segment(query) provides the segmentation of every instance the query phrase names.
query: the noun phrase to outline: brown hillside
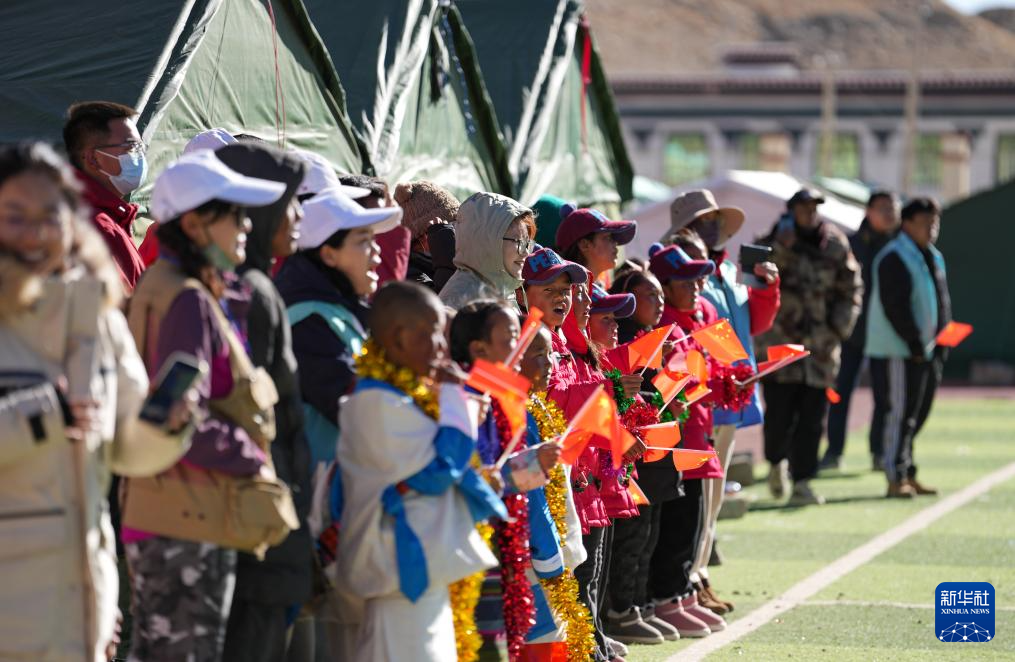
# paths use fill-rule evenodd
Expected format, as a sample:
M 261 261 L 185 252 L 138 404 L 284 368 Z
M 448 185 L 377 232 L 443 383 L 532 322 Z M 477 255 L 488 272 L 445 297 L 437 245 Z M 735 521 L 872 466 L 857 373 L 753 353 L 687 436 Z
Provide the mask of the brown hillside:
M 915 62 L 924 70 L 1009 69 L 1015 65 L 1015 33 L 984 18 L 960 14 L 940 0 L 798 0 L 792 3 L 785 0 L 585 0 L 591 24 L 609 74 L 613 77 L 666 75 L 722 69 L 722 55 L 729 47 L 760 42 L 790 42 L 798 48 L 802 68 L 816 68 L 830 52 L 837 69 L 907 69 Z

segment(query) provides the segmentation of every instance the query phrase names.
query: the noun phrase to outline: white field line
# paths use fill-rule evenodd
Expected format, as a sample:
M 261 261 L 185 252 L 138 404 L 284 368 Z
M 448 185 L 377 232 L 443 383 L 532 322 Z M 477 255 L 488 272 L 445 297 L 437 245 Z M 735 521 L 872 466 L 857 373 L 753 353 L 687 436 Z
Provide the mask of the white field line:
M 867 563 L 880 554 L 914 534 L 921 531 L 946 515 L 967 504 L 996 486 L 1015 477 L 1015 461 L 987 475 L 957 492 L 941 499 L 894 527 L 877 536 L 792 586 L 781 595 L 760 606 L 742 618 L 728 625 L 725 630 L 709 636 L 691 645 L 669 658 L 666 662 L 684 662 L 697 661 L 756 630 L 782 614 L 799 605 L 844 576 Z
M 837 600 L 810 600 L 798 606 L 806 607 L 813 606 L 825 607 L 823 606 L 851 606 L 881 608 L 918 609 L 932 610 L 934 606 L 933 604 L 923 604 L 888 601 Z M 995 611 L 1006 612 L 1015 612 L 1015 606 L 995 606 Z

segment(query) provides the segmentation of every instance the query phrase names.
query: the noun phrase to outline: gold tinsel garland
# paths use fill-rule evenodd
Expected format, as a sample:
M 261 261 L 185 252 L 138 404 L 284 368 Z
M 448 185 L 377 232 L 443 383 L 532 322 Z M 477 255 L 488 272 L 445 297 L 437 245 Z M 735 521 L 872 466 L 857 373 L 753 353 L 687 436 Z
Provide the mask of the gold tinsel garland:
M 355 358 L 356 370 L 359 376 L 384 381 L 410 396 L 414 402 L 427 416 L 436 421 L 439 416 L 439 403 L 437 393 L 422 382 L 418 376 L 409 369 L 396 366 L 387 359 L 379 346 L 371 337 L 364 345 L 362 353 Z M 485 572 L 479 572 L 449 585 L 450 604 L 452 608 L 458 658 L 459 662 L 473 662 L 478 659 L 478 652 L 483 642 L 475 624 L 475 609 L 480 597 L 481 586 Z M 486 544 L 492 539 L 493 528 L 484 521 L 476 525 Z
M 578 599 L 579 587 L 571 569 L 566 568 L 562 574 L 553 578 L 540 580 L 553 612 L 565 622 L 569 662 L 586 662 L 592 655 L 596 647 L 594 628 L 589 611 Z M 559 407 L 542 392 L 532 393 L 527 406 L 537 423 L 541 439 L 548 440 L 561 435 L 566 429 L 566 420 Z M 558 532 L 562 548 L 567 534 L 566 512 L 567 506 L 566 488 L 566 474 L 562 466 L 558 464 L 551 470 L 549 482 L 544 489 L 550 513 Z

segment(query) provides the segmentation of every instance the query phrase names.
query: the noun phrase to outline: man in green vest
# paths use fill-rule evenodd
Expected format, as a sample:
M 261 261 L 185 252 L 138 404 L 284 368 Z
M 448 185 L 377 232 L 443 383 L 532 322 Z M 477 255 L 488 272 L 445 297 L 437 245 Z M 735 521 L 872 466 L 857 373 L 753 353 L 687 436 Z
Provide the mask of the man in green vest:
M 888 498 L 909 498 L 938 492 L 917 481 L 913 452 L 914 437 L 926 419 L 938 383 L 944 355 L 936 346 L 936 336 L 951 318 L 951 311 L 943 257 L 934 245 L 939 232 L 940 210 L 936 202 L 928 198 L 915 198 L 901 210 L 902 230 L 875 258 L 872 269 L 873 280 L 868 319 L 865 353 L 869 358 L 875 407 L 871 427 L 879 426 L 883 430 L 884 466 L 889 485 L 887 494 Z

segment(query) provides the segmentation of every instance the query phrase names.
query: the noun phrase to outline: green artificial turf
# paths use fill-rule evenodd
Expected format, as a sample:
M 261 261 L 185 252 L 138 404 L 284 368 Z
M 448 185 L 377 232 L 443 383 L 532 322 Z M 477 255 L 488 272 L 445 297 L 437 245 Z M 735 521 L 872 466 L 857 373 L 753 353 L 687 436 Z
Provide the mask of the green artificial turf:
M 836 582 L 805 603 L 710 656 L 709 660 L 892 660 L 966 660 L 1015 659 L 1015 481 L 1008 481 L 907 539 Z M 725 564 L 711 569 L 713 587 L 738 606 L 727 620 L 734 621 L 811 574 L 935 502 L 932 496 L 910 501 L 884 500 L 885 476 L 870 471 L 865 430 L 849 436 L 844 471 L 823 473 L 813 486 L 829 500 L 823 507 L 788 508 L 770 498 L 763 478 L 768 467 L 758 467 L 759 483 L 744 491 L 754 502 L 746 518 L 720 522 L 719 543 Z M 1015 460 L 1015 405 L 1000 399 L 940 399 L 915 448 L 920 480 L 940 488 L 943 494 L 953 493 Z M 997 594 L 997 639 L 987 644 L 943 644 L 934 639 L 933 591 L 943 581 L 990 581 Z M 651 662 L 668 659 L 694 641 L 678 641 L 655 646 L 632 646 L 628 661 Z

